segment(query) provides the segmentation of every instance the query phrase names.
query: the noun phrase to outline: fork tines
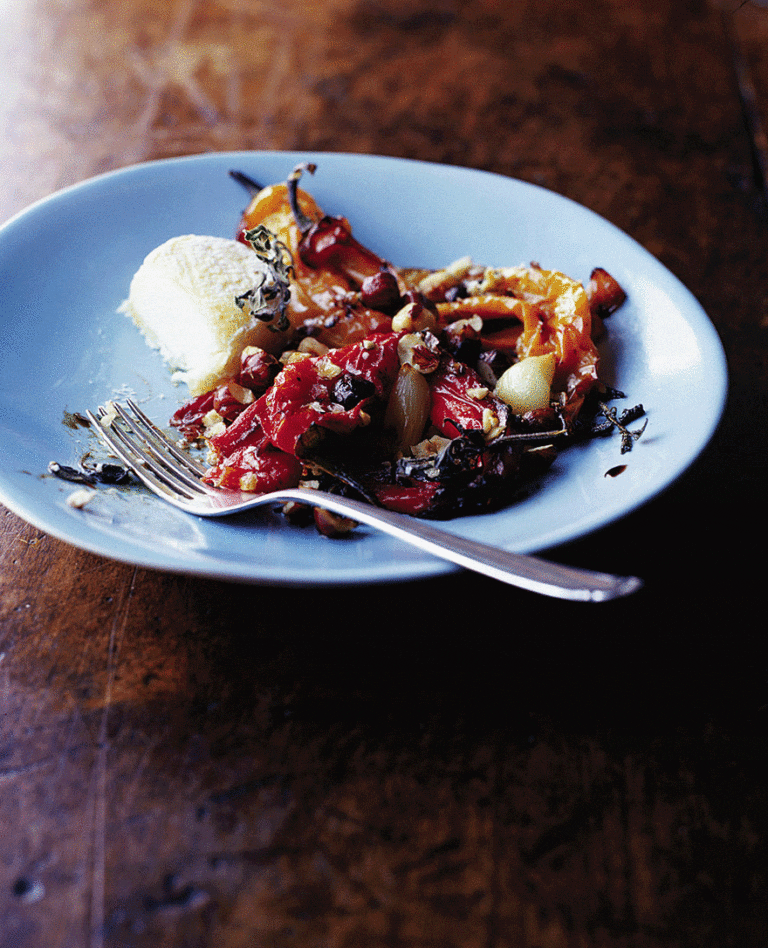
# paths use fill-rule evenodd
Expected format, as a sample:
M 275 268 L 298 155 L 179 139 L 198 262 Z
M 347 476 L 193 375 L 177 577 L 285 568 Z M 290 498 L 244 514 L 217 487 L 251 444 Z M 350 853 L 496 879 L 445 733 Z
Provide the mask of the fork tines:
M 147 486 L 164 494 L 179 494 L 191 499 L 207 492 L 200 480 L 206 469 L 171 442 L 131 399 L 127 399 L 125 405 L 111 401 L 106 406 L 98 406 L 98 418 L 88 411 L 89 420 L 105 443 Z

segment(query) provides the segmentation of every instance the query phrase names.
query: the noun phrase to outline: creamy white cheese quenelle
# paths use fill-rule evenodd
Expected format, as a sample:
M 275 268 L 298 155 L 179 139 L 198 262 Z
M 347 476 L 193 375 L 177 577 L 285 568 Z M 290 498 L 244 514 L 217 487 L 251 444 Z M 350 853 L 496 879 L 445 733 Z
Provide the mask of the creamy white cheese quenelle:
M 192 396 L 210 390 L 223 378 L 236 373 L 240 354 L 245 346 L 254 345 L 269 350 L 279 349 L 283 337 L 236 304 L 236 297 L 252 289 L 269 271 L 267 264 L 249 247 L 235 240 L 209 236 L 184 235 L 170 239 L 149 253 L 132 280 L 128 299 L 121 308 L 137 325 L 150 345 L 158 350 L 174 372 L 173 380 L 186 382 Z

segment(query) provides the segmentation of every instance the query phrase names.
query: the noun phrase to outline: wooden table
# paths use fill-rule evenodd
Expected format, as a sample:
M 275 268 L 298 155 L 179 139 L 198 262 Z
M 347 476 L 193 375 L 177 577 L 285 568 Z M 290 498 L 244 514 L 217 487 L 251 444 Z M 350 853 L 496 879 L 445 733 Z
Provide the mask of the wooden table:
M 551 188 L 603 214 L 657 256 L 700 300 L 722 337 L 731 369 L 731 392 L 723 424 L 701 459 L 666 493 L 620 522 L 550 554 L 563 562 L 642 575 L 646 587 L 630 599 L 592 607 L 545 600 L 467 574 L 391 587 L 285 591 L 147 571 L 74 549 L 0 511 L 0 946 L 11 948 L 194 946 L 229 948 L 673 946 L 758 948 L 768 943 L 766 738 L 765 521 L 768 290 L 765 128 L 768 123 L 768 9 L 761 2 L 633 0 L 511 2 L 438 0 L 252 0 L 66 0 L 18 0 L 0 10 L 2 221 L 36 198 L 105 170 L 155 158 L 240 148 L 330 150 L 395 155 L 488 169 Z

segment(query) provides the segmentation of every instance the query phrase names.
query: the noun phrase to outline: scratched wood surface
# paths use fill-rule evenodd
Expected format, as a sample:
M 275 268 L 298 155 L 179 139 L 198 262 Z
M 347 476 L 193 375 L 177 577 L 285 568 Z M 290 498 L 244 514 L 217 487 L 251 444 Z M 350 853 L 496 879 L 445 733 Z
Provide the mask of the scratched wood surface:
M 546 601 L 466 575 L 390 588 L 289 592 L 160 574 L 100 558 L 51 539 L 0 507 L 0 943 L 3 948 L 189 948 L 343 948 L 362 946 L 525 948 L 759 947 L 768 944 L 766 739 L 765 564 L 760 513 L 764 509 L 768 307 L 765 136 L 768 96 L 768 9 L 758 2 L 708 4 L 702 0 L 537 0 L 412 0 L 252 0 L 20 0 L 0 6 L 0 220 L 56 189 L 102 171 L 147 159 L 225 149 L 323 149 L 397 155 L 489 169 L 550 187 L 605 215 L 659 257 L 698 297 L 721 333 L 731 368 L 731 395 L 724 423 L 700 461 L 663 496 L 621 522 L 552 554 L 565 562 L 643 575 L 647 587 L 630 600 L 590 608 Z M 44 396 L 44 342 L 40 379 L 31 380 L 31 398 Z

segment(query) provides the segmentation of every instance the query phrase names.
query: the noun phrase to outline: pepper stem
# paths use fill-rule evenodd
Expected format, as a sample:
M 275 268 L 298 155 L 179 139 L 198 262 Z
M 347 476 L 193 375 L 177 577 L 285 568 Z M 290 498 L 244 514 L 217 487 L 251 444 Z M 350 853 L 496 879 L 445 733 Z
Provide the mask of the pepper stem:
M 252 197 L 259 193 L 263 189 L 261 185 L 244 173 L 237 170 L 230 170 L 229 174 L 233 179 L 246 188 L 246 189 Z
M 304 162 L 296 166 L 290 175 L 287 180 L 287 186 L 289 203 L 297 225 L 302 235 L 306 234 L 314 224 L 314 221 L 306 216 L 301 210 L 299 206 L 297 194 L 298 183 L 305 170 L 314 175 L 317 166 L 313 164 Z

